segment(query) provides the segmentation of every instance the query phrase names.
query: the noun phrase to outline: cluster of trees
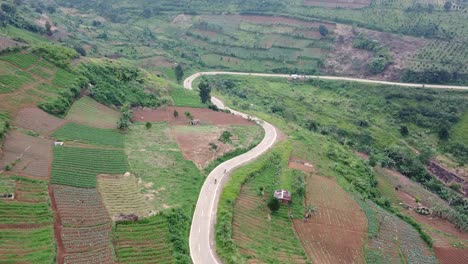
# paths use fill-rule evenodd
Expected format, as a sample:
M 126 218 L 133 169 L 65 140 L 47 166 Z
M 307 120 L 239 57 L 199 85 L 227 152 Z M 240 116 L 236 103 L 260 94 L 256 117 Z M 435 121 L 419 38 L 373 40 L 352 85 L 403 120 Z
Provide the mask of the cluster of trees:
M 48 113 L 56 116 L 61 117 L 65 114 L 75 100 L 80 96 L 82 89 L 86 87 L 89 81 L 86 77 L 81 76 L 74 81 L 70 83 L 68 87 L 59 93 L 59 97 L 44 102 L 39 104 L 38 107 L 44 111 Z
M 130 107 L 129 103 L 124 103 L 120 109 L 121 115 L 117 123 L 117 128 L 122 131 L 126 132 L 129 128 L 131 123 L 132 113 L 133 113 Z M 151 123 L 147 122 L 146 124 L 146 128 L 148 129 L 151 128 Z
M 407 69 L 403 71 L 401 78 L 403 82 L 407 82 L 422 83 L 447 83 L 464 84 L 468 84 L 468 74 L 464 73 L 460 73 L 455 71 L 450 71 L 442 69 L 436 70 L 432 70 L 416 71 L 411 69 Z
M 6 27 L 4 26 L 10 25 L 27 30 L 33 32 L 41 34 L 45 34 L 45 29 L 42 27 L 26 20 L 17 13 L 17 4 L 3 2 L 0 6 L 0 26 Z
M 67 68 L 70 64 L 72 60 L 79 57 L 79 54 L 73 49 L 62 46 L 51 44 L 41 44 L 34 47 L 33 52 L 34 53 L 58 66 L 58 67 Z
M 131 107 L 139 106 L 150 107 L 156 107 L 161 105 L 162 103 L 161 99 L 155 94 L 147 91 L 145 84 L 144 74 L 137 68 L 115 63 L 90 63 L 81 65 L 81 73 L 89 79 L 91 85 L 89 89 L 90 95 L 97 101 L 107 105 L 122 106 L 126 103 L 129 103 Z

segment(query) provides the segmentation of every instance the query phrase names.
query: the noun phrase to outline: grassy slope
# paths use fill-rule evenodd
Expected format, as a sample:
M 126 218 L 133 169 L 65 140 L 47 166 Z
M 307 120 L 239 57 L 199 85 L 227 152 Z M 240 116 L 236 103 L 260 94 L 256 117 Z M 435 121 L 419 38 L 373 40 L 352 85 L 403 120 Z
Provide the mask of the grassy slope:
M 88 144 L 99 146 L 103 146 L 119 148 L 124 148 L 124 135 L 118 131 L 114 129 L 101 129 L 75 123 L 69 123 L 56 130 L 51 136 L 54 138 L 61 141 L 71 141 Z

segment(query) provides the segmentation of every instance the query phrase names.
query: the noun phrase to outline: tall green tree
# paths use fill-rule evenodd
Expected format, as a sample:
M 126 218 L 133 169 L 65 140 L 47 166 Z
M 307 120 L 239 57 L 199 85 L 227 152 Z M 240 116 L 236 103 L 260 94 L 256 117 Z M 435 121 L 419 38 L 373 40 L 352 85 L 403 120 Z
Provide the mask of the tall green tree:
M 175 70 L 175 73 L 177 81 L 180 82 L 182 79 L 184 75 L 184 72 L 182 66 L 179 64 L 177 64 L 177 65 L 174 70 Z
M 199 89 L 199 93 L 201 101 L 201 102 L 205 104 L 211 100 L 211 94 L 210 96 L 211 90 L 211 88 L 209 84 L 204 80 L 202 80 L 198 87 Z

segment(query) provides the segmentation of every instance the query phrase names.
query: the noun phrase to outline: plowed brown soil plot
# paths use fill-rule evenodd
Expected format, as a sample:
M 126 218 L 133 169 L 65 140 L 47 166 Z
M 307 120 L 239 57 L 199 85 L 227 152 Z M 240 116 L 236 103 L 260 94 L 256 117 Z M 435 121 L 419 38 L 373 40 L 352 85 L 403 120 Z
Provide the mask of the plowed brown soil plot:
M 195 119 L 199 119 L 202 124 L 227 125 L 233 124 L 238 125 L 254 125 L 256 124 L 240 117 L 222 112 L 219 112 L 204 108 L 175 107 L 168 107 L 165 109 L 135 109 L 132 120 L 135 122 L 159 122 L 164 121 L 168 122 L 173 125 L 185 125 L 189 124 L 190 120 L 185 116 L 185 112 L 189 112 L 193 117 Z M 176 119 L 173 114 L 174 110 L 177 110 L 179 115 Z
M 89 189 L 58 185 L 53 185 L 52 189 L 58 213 L 57 221 L 61 221 L 55 225 L 57 226 L 60 240 L 63 246 L 59 246 L 58 256 L 64 256 L 64 263 L 113 263 L 112 251 L 110 247 L 111 239 L 111 222 L 97 189 Z
M 334 181 L 336 180 L 314 175 L 309 177 L 307 187 L 307 204 L 314 206 L 316 210 L 311 217 L 305 222 L 299 219 L 293 220 L 294 226 L 299 237 L 307 254 L 312 258 L 315 263 L 327 263 L 331 264 L 340 263 L 346 264 L 353 263 L 363 263 L 364 261 L 362 250 L 367 231 L 367 220 L 365 215 L 357 203 Z
M 312 6 L 326 7 L 335 8 L 349 8 L 351 9 L 362 8 L 370 5 L 371 1 L 372 0 L 305 0 L 303 5 Z
M 468 249 L 458 248 L 444 248 L 434 247 L 434 250 L 436 255 L 438 259 L 441 264 L 464 264 L 468 263 Z
M 65 121 L 48 114 L 37 108 L 25 108 L 20 110 L 13 123 L 16 126 L 28 130 L 32 130 L 40 133 L 43 135 L 47 135 L 65 123 Z
M 300 170 L 307 173 L 310 173 L 314 171 L 314 167 L 310 162 L 302 160 L 295 158 L 290 158 L 289 162 L 288 164 L 289 168 Z
M 93 226 L 106 223 L 110 221 L 108 214 L 99 194 L 95 188 L 89 189 L 58 185 L 53 185 L 53 189 L 55 200 L 59 214 L 60 214 L 63 226 Z
M 52 148 L 53 142 L 50 140 L 42 138 L 25 135 L 17 131 L 11 131 L 6 138 L 3 147 L 4 154 L 0 161 L 2 168 L 4 168 L 8 165 L 11 171 L 21 175 L 31 176 L 45 179 L 49 177 L 49 169 L 52 158 Z
M 193 161 L 197 165 L 201 167 L 206 167 L 211 162 L 217 158 L 234 149 L 232 146 L 223 143 L 217 140 L 225 129 L 214 126 L 203 126 L 190 127 L 184 126 L 178 126 L 173 129 L 177 142 L 183 153 L 185 159 Z M 217 150 L 215 151 L 210 149 L 209 143 L 217 144 Z

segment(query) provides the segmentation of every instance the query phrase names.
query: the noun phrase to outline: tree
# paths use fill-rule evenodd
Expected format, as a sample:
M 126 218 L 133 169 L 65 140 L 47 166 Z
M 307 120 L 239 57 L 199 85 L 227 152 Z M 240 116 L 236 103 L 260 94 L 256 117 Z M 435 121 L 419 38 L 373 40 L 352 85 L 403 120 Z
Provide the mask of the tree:
M 408 130 L 407 126 L 401 126 L 400 129 L 400 134 L 403 136 L 407 136 L 409 134 L 409 130 Z
M 450 11 L 451 7 L 452 7 L 452 3 L 450 1 L 446 1 L 444 4 L 444 7 L 445 11 Z
M 129 103 L 124 103 L 121 109 L 121 116 L 117 123 L 118 129 L 120 129 L 122 131 L 127 131 L 131 123 L 132 111 L 130 108 L 130 107 Z
M 175 73 L 177 81 L 180 82 L 182 80 L 184 73 L 182 66 L 180 64 L 176 64 L 178 65 L 175 68 Z
M 53 34 L 51 30 L 51 25 L 49 21 L 46 21 L 45 25 L 46 33 L 47 35 L 51 36 Z
M 86 56 L 87 54 L 86 50 L 81 46 L 80 45 L 76 45 L 74 48 L 76 52 L 77 51 L 81 56 Z
M 329 33 L 329 31 L 326 26 L 322 25 L 319 25 L 319 29 L 320 35 L 324 37 L 328 35 Z
M 147 129 L 153 128 L 152 127 L 152 123 L 150 122 L 146 122 L 145 126 L 146 128 Z
M 178 118 L 179 114 L 177 110 L 174 110 L 173 113 L 174 118 Z
M 267 205 L 272 212 L 278 211 L 280 207 L 280 202 L 276 197 L 272 196 L 271 196 L 267 204 Z
M 447 128 L 446 127 L 442 127 L 439 131 L 438 136 L 439 134 L 439 139 L 443 140 L 447 140 L 449 137 L 449 132 Z
M 204 104 L 211 100 L 211 94 L 210 96 L 211 90 L 211 88 L 209 84 L 204 80 L 202 80 L 202 81 L 199 85 L 199 95 L 202 103 L 204 103 Z
M 226 144 L 226 143 L 231 142 L 231 140 L 232 134 L 228 131 L 224 131 L 221 135 L 218 140 Z

